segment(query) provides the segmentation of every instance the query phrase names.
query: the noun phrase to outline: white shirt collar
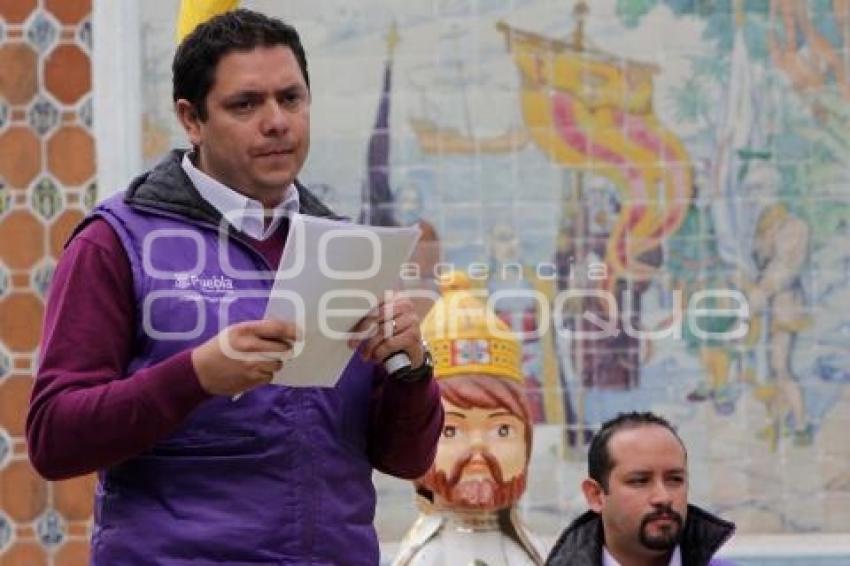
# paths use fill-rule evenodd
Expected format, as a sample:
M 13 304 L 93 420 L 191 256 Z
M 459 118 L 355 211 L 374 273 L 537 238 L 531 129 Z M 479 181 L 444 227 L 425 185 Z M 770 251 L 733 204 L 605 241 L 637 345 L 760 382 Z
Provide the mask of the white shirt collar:
M 280 224 L 282 218 L 292 213 L 298 212 L 300 205 L 298 191 L 294 184 L 290 184 L 284 192 L 284 199 L 271 212 L 272 218 L 266 228 L 264 221 L 264 208 L 261 202 L 249 198 L 231 189 L 225 185 L 197 168 L 190 158 L 190 152 L 186 152 L 182 161 L 182 167 L 202 197 L 222 214 L 235 229 L 254 239 L 262 241 L 268 239 L 274 232 Z
M 603 546 L 603 566 L 620 566 L 619 562 L 613 557 L 605 546 Z M 682 566 L 681 553 L 680 547 L 677 545 L 674 550 L 669 562 L 669 566 Z

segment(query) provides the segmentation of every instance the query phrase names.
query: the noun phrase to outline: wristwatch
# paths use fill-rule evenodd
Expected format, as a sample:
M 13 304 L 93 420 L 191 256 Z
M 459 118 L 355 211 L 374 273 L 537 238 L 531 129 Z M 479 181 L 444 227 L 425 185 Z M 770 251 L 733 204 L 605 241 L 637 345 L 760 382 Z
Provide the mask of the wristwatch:
M 431 378 L 433 374 L 433 360 L 427 344 L 424 340 L 422 343 L 423 351 L 423 360 L 421 365 L 416 368 L 412 368 L 408 366 L 391 374 L 393 378 L 406 382 L 416 382 L 426 380 Z

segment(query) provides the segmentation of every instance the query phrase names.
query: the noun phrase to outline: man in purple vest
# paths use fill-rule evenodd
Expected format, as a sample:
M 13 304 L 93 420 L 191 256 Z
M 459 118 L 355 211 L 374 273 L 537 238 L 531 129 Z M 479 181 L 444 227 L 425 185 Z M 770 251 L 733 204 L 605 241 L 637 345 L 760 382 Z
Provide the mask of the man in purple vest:
M 289 212 L 335 217 L 295 179 L 308 153 L 310 89 L 305 55 L 296 30 L 282 22 L 244 9 L 215 17 L 184 38 L 172 62 L 175 109 L 194 149 L 171 152 L 160 164 L 136 178 L 125 192 L 102 202 L 75 231 L 56 270 L 46 310 L 40 365 L 27 418 L 28 447 L 34 467 L 52 481 L 98 471 L 92 550 L 93 564 L 378 564 L 378 544 L 374 528 L 375 492 L 371 479 L 373 468 L 409 480 L 424 474 L 432 462 L 444 415 L 410 300 L 395 299 L 365 319 L 362 326 L 381 330 L 361 342 L 335 388 L 268 386 L 296 338 L 294 323 L 262 319 L 287 234 Z M 387 376 L 380 363 L 398 350 L 408 353 L 412 369 Z
M 546 562 L 550 566 L 730 566 L 729 562 L 711 557 L 734 533 L 734 525 L 688 503 L 687 453 L 684 444 L 668 421 L 651 413 L 632 412 L 619 415 L 603 424 L 591 443 L 588 455 L 588 476 L 581 485 L 590 510 L 574 520 L 557 541 Z

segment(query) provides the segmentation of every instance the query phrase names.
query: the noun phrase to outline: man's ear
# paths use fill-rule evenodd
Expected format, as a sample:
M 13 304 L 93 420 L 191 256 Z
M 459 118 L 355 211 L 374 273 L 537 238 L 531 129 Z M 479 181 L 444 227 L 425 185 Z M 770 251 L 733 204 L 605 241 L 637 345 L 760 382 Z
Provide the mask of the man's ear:
M 192 103 L 185 99 L 178 99 L 175 105 L 175 110 L 177 117 L 184 129 L 189 139 L 190 143 L 194 146 L 199 146 L 201 139 L 201 120 L 196 109 Z
M 586 478 L 581 485 L 588 507 L 596 513 L 600 513 L 604 505 L 604 499 L 605 495 L 602 486 L 594 480 L 590 478 Z

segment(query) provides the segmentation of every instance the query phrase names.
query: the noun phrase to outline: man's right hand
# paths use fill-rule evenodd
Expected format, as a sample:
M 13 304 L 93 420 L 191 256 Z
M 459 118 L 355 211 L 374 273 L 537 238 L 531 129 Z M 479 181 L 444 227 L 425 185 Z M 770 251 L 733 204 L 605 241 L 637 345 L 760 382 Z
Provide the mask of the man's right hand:
M 272 320 L 259 320 L 239 323 L 227 327 L 216 336 L 194 349 L 191 354 L 192 363 L 202 387 L 208 394 L 233 396 L 262 385 L 270 383 L 276 371 L 282 368 L 284 360 L 288 357 L 297 338 L 295 324 Z

